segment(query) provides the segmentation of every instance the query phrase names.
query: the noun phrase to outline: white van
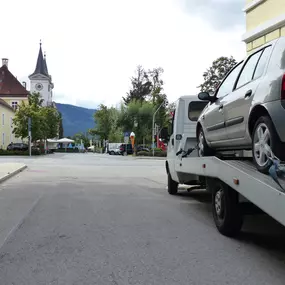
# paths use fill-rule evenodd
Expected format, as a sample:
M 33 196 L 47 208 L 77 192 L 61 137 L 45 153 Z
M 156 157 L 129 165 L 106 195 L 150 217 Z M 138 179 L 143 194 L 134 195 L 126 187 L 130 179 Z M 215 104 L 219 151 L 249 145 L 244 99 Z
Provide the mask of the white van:
M 167 173 L 171 175 L 172 180 L 180 184 L 195 185 L 200 184 L 198 176 L 187 173 L 178 172 L 175 170 L 181 168 L 175 166 L 182 163 L 182 158 L 178 159 L 177 153 L 181 150 L 187 150 L 193 148 L 197 145 L 196 132 L 196 127 L 198 118 L 202 111 L 208 103 L 204 101 L 199 100 L 197 96 L 192 95 L 190 96 L 182 96 L 177 100 L 173 118 L 172 118 L 170 138 L 169 139 L 167 151 L 166 169 Z M 188 156 L 197 156 L 197 149 Z
M 110 155 L 116 155 L 120 154 L 120 145 L 123 143 L 108 143 L 107 148 L 107 153 Z

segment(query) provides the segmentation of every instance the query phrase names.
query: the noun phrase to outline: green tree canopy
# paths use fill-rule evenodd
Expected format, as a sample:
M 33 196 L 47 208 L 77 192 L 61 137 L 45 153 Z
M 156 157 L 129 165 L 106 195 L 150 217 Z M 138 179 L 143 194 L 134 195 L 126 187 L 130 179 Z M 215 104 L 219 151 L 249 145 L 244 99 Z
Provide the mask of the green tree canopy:
M 17 111 L 13 120 L 14 127 L 13 132 L 16 137 L 23 139 L 28 137 L 28 118 L 31 118 L 31 128 L 32 138 L 33 142 L 49 138 L 53 138 L 58 135 L 59 127 L 59 115 L 57 110 L 53 107 L 42 107 L 43 100 L 41 98 L 39 93 L 33 93 L 28 96 L 28 105 L 22 102 Z
M 232 57 L 220 57 L 214 61 L 213 62 L 211 67 L 206 70 L 203 75 L 204 81 L 199 87 L 201 92 L 205 92 L 214 93 L 217 88 L 223 79 L 227 74 L 237 63 L 235 59 L 231 56 Z

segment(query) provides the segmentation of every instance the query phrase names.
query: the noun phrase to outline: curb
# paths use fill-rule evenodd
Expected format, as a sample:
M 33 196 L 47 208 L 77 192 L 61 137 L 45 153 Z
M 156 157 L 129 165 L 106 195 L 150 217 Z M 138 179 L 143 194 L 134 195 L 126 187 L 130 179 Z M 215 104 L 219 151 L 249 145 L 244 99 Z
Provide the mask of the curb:
M 139 159 L 152 160 L 165 160 L 168 158 L 164 157 L 145 157 L 141 156 L 143 157 L 135 157 L 135 159 Z
M 1 178 L 0 179 L 0 183 L 1 183 L 7 180 L 12 177 L 21 172 L 27 168 L 27 165 L 25 165 L 21 167 L 14 171 L 10 173 L 8 173 Z

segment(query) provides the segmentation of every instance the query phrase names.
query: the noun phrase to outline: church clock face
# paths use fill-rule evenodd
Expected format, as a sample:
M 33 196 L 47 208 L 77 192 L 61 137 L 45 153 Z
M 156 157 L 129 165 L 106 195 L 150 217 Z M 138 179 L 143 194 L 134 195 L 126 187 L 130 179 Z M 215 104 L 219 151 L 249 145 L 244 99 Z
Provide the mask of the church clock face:
M 37 83 L 35 86 L 36 90 L 41 91 L 43 89 L 43 85 L 41 83 Z

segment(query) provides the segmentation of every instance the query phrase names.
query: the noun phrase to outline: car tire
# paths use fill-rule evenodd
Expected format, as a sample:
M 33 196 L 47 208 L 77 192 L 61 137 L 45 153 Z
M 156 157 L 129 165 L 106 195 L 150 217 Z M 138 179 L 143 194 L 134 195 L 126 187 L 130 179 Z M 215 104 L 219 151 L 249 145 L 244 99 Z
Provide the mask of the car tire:
M 272 161 L 268 158 L 269 150 L 271 149 L 274 155 L 281 159 L 282 151 L 282 144 L 280 141 L 279 137 L 271 120 L 268 116 L 261 116 L 257 121 L 254 128 L 252 135 L 252 150 L 253 160 L 258 170 L 263 173 L 268 173 L 269 169 L 272 165 Z
M 110 155 L 114 155 L 115 154 L 113 150 L 112 152 L 111 150 Z
M 170 173 L 168 171 L 168 193 L 171 195 L 176 195 L 178 191 L 178 183 L 176 181 L 172 180 Z
M 197 143 L 198 141 L 198 155 L 199 157 L 214 156 L 215 154 L 214 150 L 209 147 L 205 139 L 204 132 L 202 128 L 203 127 L 201 127 L 198 132 Z
M 212 209 L 214 221 L 217 228 L 220 233 L 225 236 L 229 237 L 233 237 L 238 235 L 242 227 L 243 221 L 243 216 L 241 210 L 239 206 L 238 192 L 233 189 L 221 181 L 215 181 L 213 186 L 211 184 L 212 194 Z

